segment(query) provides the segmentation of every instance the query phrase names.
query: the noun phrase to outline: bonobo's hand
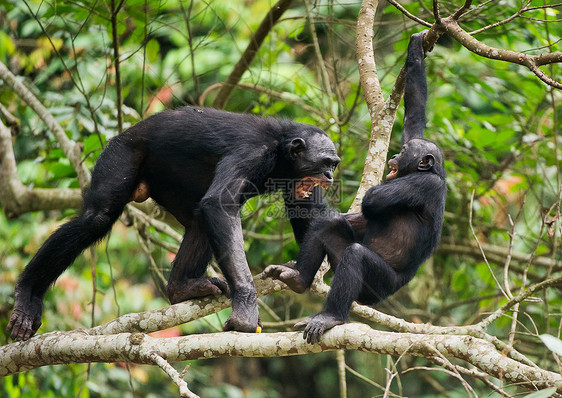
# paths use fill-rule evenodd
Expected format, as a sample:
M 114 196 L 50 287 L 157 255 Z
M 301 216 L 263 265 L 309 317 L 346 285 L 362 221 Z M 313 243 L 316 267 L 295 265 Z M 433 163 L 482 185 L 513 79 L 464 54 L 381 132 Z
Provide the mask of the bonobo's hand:
M 298 270 L 295 269 L 286 265 L 270 265 L 262 272 L 261 277 L 262 279 L 271 278 L 279 280 L 283 282 L 288 285 L 290 289 L 298 293 L 304 293 L 308 287 L 305 282 L 302 278 Z
M 426 35 L 429 31 L 427 29 L 420 32 L 415 33 L 411 36 L 410 41 L 415 45 L 421 45 L 423 48 L 423 41 Z M 424 51 L 424 59 L 425 57 L 427 52 L 431 52 L 433 50 L 433 46 L 431 46 L 431 47 L 426 50 L 428 51 Z
M 339 319 L 334 316 L 330 314 L 324 313 L 318 313 L 294 325 L 294 329 L 297 329 L 301 327 L 305 326 L 303 334 L 303 338 L 307 340 L 308 343 L 313 344 L 318 342 L 325 331 L 337 325 L 345 323 L 343 320 Z

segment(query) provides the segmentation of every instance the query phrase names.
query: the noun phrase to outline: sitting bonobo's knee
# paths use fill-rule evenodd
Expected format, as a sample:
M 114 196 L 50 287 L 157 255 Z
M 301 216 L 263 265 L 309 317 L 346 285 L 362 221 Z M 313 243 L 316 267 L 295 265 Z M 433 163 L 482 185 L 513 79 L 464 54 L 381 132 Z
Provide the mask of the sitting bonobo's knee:
M 348 248 L 349 252 L 355 254 L 361 254 L 365 249 L 365 248 L 362 244 L 358 243 L 352 243 Z
M 353 258 L 362 258 L 364 254 L 365 250 L 365 248 L 362 244 L 358 243 L 353 243 L 345 249 L 345 250 L 342 257 L 342 262 L 344 258 L 348 259 Z

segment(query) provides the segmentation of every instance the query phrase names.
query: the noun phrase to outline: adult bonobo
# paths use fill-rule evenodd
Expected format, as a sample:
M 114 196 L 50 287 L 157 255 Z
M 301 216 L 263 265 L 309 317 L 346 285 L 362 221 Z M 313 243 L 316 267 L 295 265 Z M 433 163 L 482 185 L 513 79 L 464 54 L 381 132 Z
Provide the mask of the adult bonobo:
M 170 301 L 176 303 L 192 298 L 221 293 L 230 294 L 234 311 L 224 326 L 225 330 L 255 332 L 259 322 L 256 293 L 245 255 L 239 209 L 248 198 L 280 186 L 284 187 L 284 197 L 297 242 L 301 242 L 314 213 L 326 207 L 319 185 L 326 187 L 332 182 L 334 169 L 340 161 L 333 144 L 325 132 L 316 127 L 292 122 L 203 108 L 186 107 L 156 114 L 138 123 L 110 141 L 93 169 L 91 186 L 84 195 L 83 208 L 79 215 L 62 226 L 48 238 L 22 273 L 15 288 L 15 305 L 8 327 L 13 338 L 26 340 L 36 332 L 41 323 L 43 297 L 47 289 L 83 250 L 106 235 L 129 201 L 144 201 L 150 196 L 169 211 L 185 228 L 185 235 L 173 264 L 167 290 Z M 202 277 L 213 254 L 227 280 Z
M 322 311 L 295 326 L 305 326 L 304 337 L 311 343 L 317 342 L 325 330 L 348 321 L 351 305 L 354 300 L 366 304 L 375 304 L 394 293 L 413 278 L 421 264 L 428 258 L 439 243 L 441 233 L 446 193 L 444 162 L 442 151 L 437 144 L 423 137 L 427 96 L 427 86 L 424 65 L 423 32 L 411 36 L 406 62 L 405 113 L 401 152 L 391 158 L 388 164 L 392 171 L 387 175 L 385 183 L 369 188 L 362 202 L 362 213 L 342 214 L 333 213 L 331 217 L 315 221 L 309 229 L 294 268 L 283 265 L 274 265 L 267 267 L 261 277 L 272 277 L 283 281 L 294 291 L 302 293 L 309 287 L 325 256 L 335 269 L 330 291 Z

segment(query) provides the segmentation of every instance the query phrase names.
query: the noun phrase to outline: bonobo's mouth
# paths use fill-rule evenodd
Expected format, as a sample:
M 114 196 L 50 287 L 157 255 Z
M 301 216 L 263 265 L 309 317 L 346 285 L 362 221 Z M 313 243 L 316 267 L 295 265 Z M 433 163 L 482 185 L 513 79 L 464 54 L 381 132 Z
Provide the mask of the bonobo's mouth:
M 301 179 L 297 184 L 295 188 L 295 197 L 299 199 L 307 198 L 311 195 L 314 188 L 319 185 L 326 190 L 331 184 L 333 181 L 325 177 L 320 177 L 308 176 Z
M 386 176 L 386 180 L 388 181 L 393 179 L 397 177 L 398 171 L 398 167 L 396 163 L 391 159 L 388 163 L 389 168 L 391 169 L 390 173 Z

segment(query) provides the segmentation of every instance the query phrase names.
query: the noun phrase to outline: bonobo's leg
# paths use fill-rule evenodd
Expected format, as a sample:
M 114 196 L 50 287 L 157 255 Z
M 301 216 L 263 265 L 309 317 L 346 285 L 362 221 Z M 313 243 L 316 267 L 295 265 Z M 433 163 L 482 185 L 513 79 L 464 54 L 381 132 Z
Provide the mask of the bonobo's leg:
M 42 306 L 43 296 L 48 288 L 84 249 L 101 239 L 110 231 L 112 225 L 122 212 L 135 187 L 137 170 L 142 158 L 142 152 L 136 150 L 130 141 L 117 139 L 110 142 L 93 170 L 91 187 L 86 191 L 82 210 L 79 215 L 62 226 L 47 239 L 21 274 L 15 288 L 15 300 L 14 309 L 8 326 L 14 339 L 27 340 L 36 332 L 41 324 Z
M 332 281 L 331 286 L 323 311 L 294 326 L 306 326 L 303 336 L 309 343 L 317 343 L 325 330 L 348 321 L 351 307 L 354 300 L 365 297 L 369 298 L 371 303 L 381 300 L 394 292 L 399 281 L 399 278 L 394 269 L 377 254 L 361 244 L 355 243 L 345 249 L 340 262 L 335 271 Z
M 315 276 L 322 263 L 325 256 L 328 255 L 329 262 L 332 266 L 336 266 L 340 261 L 341 256 L 346 247 L 354 243 L 356 238 L 353 230 L 349 222 L 343 215 L 337 214 L 332 217 L 315 221 L 309 229 L 302 245 L 295 267 L 293 268 L 283 265 L 272 265 L 267 267 L 262 274 L 262 278 L 269 277 L 280 280 L 287 284 L 292 290 L 298 293 L 302 293 L 311 286 Z
M 212 252 L 208 237 L 198 220 L 193 219 L 190 224 L 186 225 L 186 233 L 175 258 L 168 283 L 167 292 L 169 299 L 172 304 L 184 301 L 193 298 L 224 293 L 229 294 L 227 282 L 218 278 L 202 278 L 209 263 L 212 257 Z

